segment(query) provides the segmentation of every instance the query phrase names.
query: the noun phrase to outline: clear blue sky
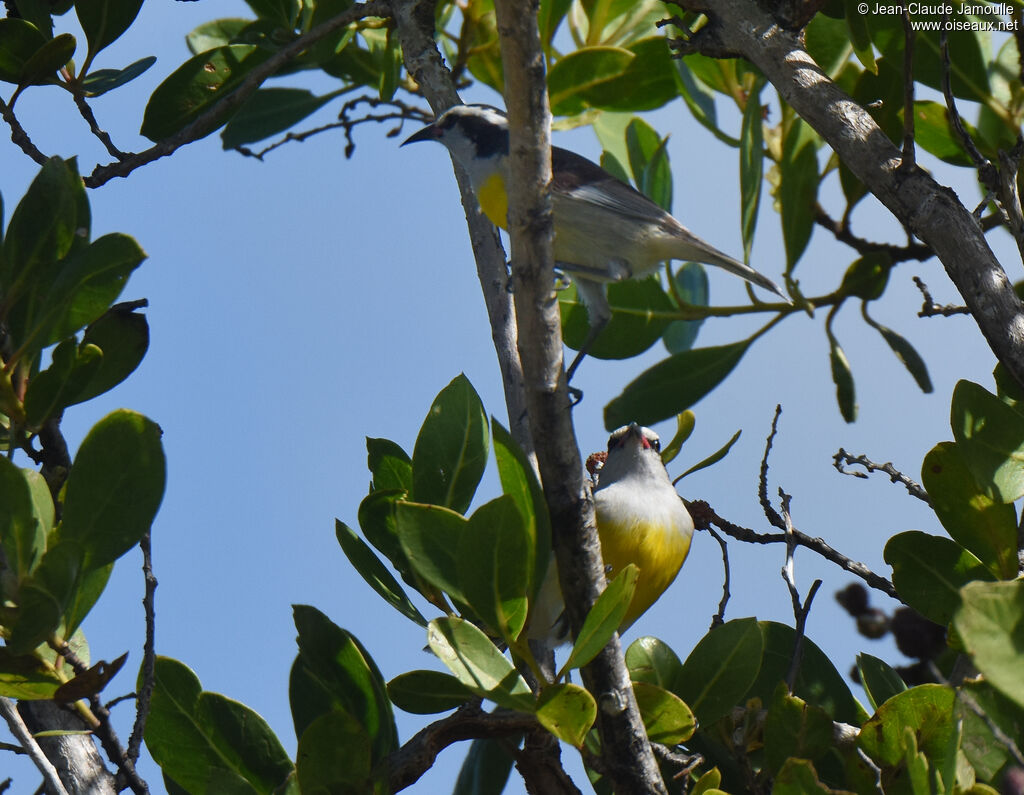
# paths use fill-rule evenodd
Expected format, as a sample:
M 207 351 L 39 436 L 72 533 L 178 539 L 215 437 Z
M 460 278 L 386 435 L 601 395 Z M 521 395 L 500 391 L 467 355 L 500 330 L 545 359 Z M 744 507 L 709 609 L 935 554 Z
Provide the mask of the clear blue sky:
M 450 164 L 441 147 L 398 148 L 398 141 L 369 126 L 358 129 L 355 157 L 346 162 L 340 132 L 276 150 L 264 163 L 222 151 L 216 135 L 91 193 L 94 237 L 114 230 L 134 235 L 150 256 L 127 286 L 124 299 L 148 298 L 152 345 L 139 371 L 109 395 L 69 411 L 63 425 L 73 450 L 98 418 L 122 405 L 143 412 L 162 425 L 168 462 L 167 492 L 154 528 L 158 650 L 194 668 L 205 688 L 240 700 L 263 714 L 292 754 L 295 747 L 287 698 L 287 674 L 295 653 L 291 603 L 312 603 L 362 640 L 388 679 L 410 668 L 438 667 L 424 647 L 424 633 L 377 598 L 349 566 L 334 538 L 334 517 L 352 524 L 368 483 L 364 436 L 386 436 L 410 449 L 435 392 L 461 371 L 468 375 L 491 412 L 504 419 L 499 377 Z M 766 531 L 756 494 L 758 465 L 776 402 L 785 409 L 771 462 L 770 493 L 781 486 L 792 495 L 795 526 L 887 576 L 881 548 L 890 534 L 909 529 L 941 532 L 930 510 L 881 476 L 866 482 L 839 476 L 830 464 L 837 447 L 893 463 L 916 479 L 926 450 L 949 436 L 949 397 L 957 378 L 989 384 L 994 359 L 968 318 L 917 319 L 920 298 L 910 276 L 922 275 L 940 302 L 957 300 L 940 265 L 900 265 L 872 314 L 919 346 L 930 368 L 936 393 L 924 397 L 878 335 L 866 327 L 853 303 L 840 314 L 834 327 L 857 376 L 859 420 L 846 426 L 835 407 L 823 315 L 792 317 L 755 345 L 727 383 L 695 407 L 698 428 L 672 470 L 677 474 L 744 430 L 727 460 L 680 483 L 683 496 L 704 499 L 735 523 Z M 139 150 L 149 144 L 137 134 L 148 93 L 187 56 L 183 35 L 212 17 L 250 15 L 241 1 L 148 2 L 130 34 L 104 52 L 97 66 L 120 67 L 153 53 L 159 62 L 137 82 L 93 102 L 97 117 L 122 149 Z M 737 156 L 692 122 L 680 101 L 651 120 L 671 141 L 677 215 L 693 230 L 727 252 L 740 252 Z M 624 640 L 655 633 L 684 656 L 706 631 L 721 594 L 719 545 L 702 533 L 676 583 Z M 108 698 L 132 690 L 143 641 L 141 558 L 134 552 L 119 562 L 109 588 L 84 626 L 96 660 L 131 651 L 126 669 L 107 689 Z M 831 596 L 854 578 L 801 549 L 795 571 L 804 594 L 815 576 L 826 579 L 809 619 L 808 633 L 845 673 L 859 650 L 898 661 L 892 643 L 861 639 Z M 62 91 L 41 87 L 20 98 L 17 112 L 43 152 L 79 157 L 83 173 L 107 159 Z M 727 615 L 793 622 L 788 594 L 779 575 L 784 549 L 731 544 L 733 594 Z M 574 418 L 583 454 L 604 448 L 601 408 L 636 374 L 665 355 L 660 346 L 636 361 L 584 363 L 576 383 L 587 393 Z M 819 231 L 798 270 L 806 295 L 833 290 L 854 254 Z M 778 220 L 766 190 L 751 264 L 778 281 L 784 264 Z M 0 186 L 8 215 L 37 168 L 4 137 Z M 854 216 L 855 231 L 869 239 L 904 239 L 893 220 L 869 197 Z M 450 788 L 464 751 L 452 747 L 411 792 L 436 793 Z M 760 324 L 749 319 L 707 321 L 699 345 L 735 342 Z M 27 763 L 7 756 L 0 765 L 18 793 L 31 792 L 39 780 Z M 744 302 L 741 281 L 711 270 L 712 303 Z M 557 143 L 597 157 L 597 142 L 587 130 L 556 136 Z M 942 173 L 972 206 L 978 195 L 969 171 Z M 833 174 L 822 200 L 838 216 L 841 200 Z M 403 741 L 425 722 L 397 713 Z M 993 238 L 1006 263 L 1017 259 L 1007 235 Z M 141 769 L 156 793 L 162 791 L 158 769 L 149 761 Z M 276 83 L 332 90 L 331 83 L 284 79 Z M 115 708 L 126 740 L 133 708 Z M 723 105 L 725 127 L 737 133 L 739 119 Z M 334 104 L 315 118 L 325 123 L 338 108 Z M 875 605 L 892 607 L 884 596 L 872 594 Z

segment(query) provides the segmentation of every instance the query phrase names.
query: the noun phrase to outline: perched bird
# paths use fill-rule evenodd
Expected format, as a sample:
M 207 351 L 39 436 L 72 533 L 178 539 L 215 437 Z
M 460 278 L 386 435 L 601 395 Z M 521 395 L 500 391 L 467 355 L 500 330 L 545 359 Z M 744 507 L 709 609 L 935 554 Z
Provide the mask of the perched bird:
M 676 577 L 688 553 L 694 528 L 693 521 L 671 482 L 661 458 L 659 436 L 650 429 L 633 423 L 615 431 L 609 438 L 607 456 L 597 475 L 594 497 L 597 528 L 607 575 L 610 580 L 631 562 L 639 568 L 639 576 L 633 598 L 620 627 L 620 631 L 627 629 L 655 602 Z M 529 636 L 559 642 L 567 640 L 567 629 L 562 612 L 561 596 L 553 563 L 531 616 Z
M 606 294 L 606 283 L 649 276 L 663 261 L 677 259 L 716 265 L 788 300 L 775 282 L 703 241 L 650 199 L 589 160 L 570 151 L 553 146 L 551 191 L 554 229 L 554 257 L 558 268 L 571 276 L 587 309 L 590 332 L 568 371 L 569 381 L 589 348 L 612 315 Z M 507 118 L 499 109 L 483 105 L 455 105 L 404 142 L 437 141 L 444 144 L 468 174 L 483 212 L 493 224 L 507 230 L 508 198 L 507 194 L 509 137 Z

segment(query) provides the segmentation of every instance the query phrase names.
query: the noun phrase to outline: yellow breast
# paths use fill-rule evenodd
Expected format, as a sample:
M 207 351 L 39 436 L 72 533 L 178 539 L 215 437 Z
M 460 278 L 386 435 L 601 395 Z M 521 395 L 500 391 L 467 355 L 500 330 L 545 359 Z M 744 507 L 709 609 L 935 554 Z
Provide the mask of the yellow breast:
M 493 224 L 503 229 L 507 229 L 508 199 L 505 182 L 500 172 L 495 172 L 487 177 L 477 191 L 477 197 L 482 211 Z
M 598 529 L 604 561 L 609 570 L 609 580 L 631 562 L 640 569 L 636 591 L 620 629 L 625 630 L 651 606 L 676 577 L 688 553 L 693 529 L 692 521 L 676 497 L 677 505 L 683 510 L 657 511 L 646 515 L 641 511 L 624 511 L 609 500 L 602 500 L 600 491 L 595 494 Z

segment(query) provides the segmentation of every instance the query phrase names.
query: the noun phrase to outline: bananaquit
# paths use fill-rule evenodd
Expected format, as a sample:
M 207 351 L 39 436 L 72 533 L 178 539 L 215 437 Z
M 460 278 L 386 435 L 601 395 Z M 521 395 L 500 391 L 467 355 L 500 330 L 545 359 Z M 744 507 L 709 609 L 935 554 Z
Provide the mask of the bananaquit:
M 553 146 L 551 190 L 554 228 L 554 257 L 558 268 L 571 276 L 588 311 L 590 332 L 567 372 L 569 381 L 590 346 L 611 317 L 605 284 L 625 279 L 645 277 L 656 271 L 663 261 L 674 259 L 692 261 L 718 266 L 788 300 L 775 282 L 703 241 L 651 200 L 589 160 L 570 151 Z M 404 142 L 437 141 L 444 144 L 468 174 L 483 212 L 493 224 L 507 230 L 508 199 L 507 194 L 509 135 L 507 117 L 498 109 L 483 105 L 455 105 Z

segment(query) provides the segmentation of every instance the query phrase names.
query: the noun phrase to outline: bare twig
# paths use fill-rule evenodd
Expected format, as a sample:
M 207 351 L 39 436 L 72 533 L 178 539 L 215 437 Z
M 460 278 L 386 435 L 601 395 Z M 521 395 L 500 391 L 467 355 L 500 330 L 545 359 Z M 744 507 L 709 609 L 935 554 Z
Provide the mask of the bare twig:
M 834 466 L 836 470 L 842 474 L 865 479 L 869 476 L 863 472 L 846 470 L 843 465 L 862 466 L 870 473 L 880 471 L 890 476 L 891 482 L 903 484 L 910 495 L 930 504 L 929 496 L 923 487 L 895 468 L 890 461 L 880 465 L 861 455 L 853 455 L 840 448 L 833 457 Z
M 773 526 L 784 529 L 785 523 L 768 500 L 767 490 L 768 459 L 777 430 L 777 425 L 781 412 L 781 405 L 777 405 L 771 426 L 770 432 L 766 440 L 766 444 L 760 467 L 758 490 L 759 500 L 766 517 Z
M 87 101 L 81 86 L 77 85 L 72 91 L 75 103 L 80 113 L 89 126 L 91 132 L 103 145 L 109 154 L 119 160 L 127 159 L 128 155 L 116 147 L 108 133 L 100 128 L 93 111 Z
M 528 731 L 538 726 L 535 718 L 527 714 L 500 710 L 491 713 L 483 712 L 478 700 L 464 705 L 450 715 L 432 723 L 416 734 L 399 749 L 388 756 L 386 764 L 390 792 L 397 792 L 413 784 L 432 766 L 439 753 L 453 743 L 465 740 L 507 736 Z
M 143 655 L 142 676 L 142 684 L 138 691 L 135 723 L 128 743 L 127 756 L 133 763 L 138 760 L 154 687 L 155 670 L 155 591 L 158 583 L 153 571 L 152 562 L 152 548 L 150 532 L 147 531 L 139 544 L 143 554 L 143 570 L 145 586 L 145 592 L 143 600 L 146 630 Z
M 853 560 L 840 553 L 820 538 L 813 538 L 794 528 L 792 536 L 796 544 L 810 549 L 836 565 L 860 578 L 868 585 L 899 601 L 902 601 L 890 581 L 876 574 L 863 564 Z M 787 539 L 786 533 L 759 533 L 751 529 L 734 524 L 721 517 L 704 501 L 695 501 L 686 504 L 698 529 L 706 529 L 712 524 L 731 537 L 743 542 L 761 544 L 785 543 Z
M 1020 255 L 1024 261 L 1024 213 L 1022 209 L 1017 180 L 1021 162 L 1024 152 L 1024 135 L 1019 134 L 1015 145 L 1010 152 L 1000 150 L 998 154 L 1000 162 L 999 175 L 1000 179 L 999 192 L 1000 207 L 1006 215 L 1007 227 L 1017 244 Z
M 47 758 L 19 714 L 13 701 L 6 697 L 0 697 L 0 712 L 13 736 L 17 739 L 42 775 L 49 795 L 69 795 L 63 785 L 56 770 Z
M 970 310 L 966 306 L 950 305 L 940 305 L 935 302 L 927 286 L 920 277 L 914 276 L 913 280 L 915 284 L 921 292 L 923 297 L 923 304 L 921 309 L 918 313 L 918 317 L 923 317 L 942 316 L 946 317 L 961 314 L 970 314 Z
M 862 255 L 873 253 L 883 253 L 888 255 L 894 264 L 905 261 L 925 261 L 934 256 L 934 252 L 929 246 L 919 243 L 909 243 L 904 246 L 870 241 L 854 235 L 846 221 L 840 221 L 832 218 L 820 204 L 815 204 L 815 221 L 818 225 L 827 230 L 840 242 L 845 243 Z
M 780 488 L 779 493 L 781 500 L 782 514 L 785 523 L 786 549 L 785 564 L 780 572 L 787 585 L 791 597 L 795 620 L 795 640 L 793 654 L 786 680 L 790 693 L 794 690 L 802 655 L 803 640 L 805 635 L 807 617 L 813 600 L 822 583 L 819 578 L 814 581 L 805 600 L 801 603 L 795 580 L 794 567 L 794 556 L 796 545 L 790 510 L 791 497 Z
M 722 553 L 724 573 L 723 588 L 723 594 L 719 604 L 718 610 L 712 619 L 709 630 L 723 624 L 726 607 L 730 596 L 730 566 L 726 541 L 713 528 L 707 527 L 708 531 L 720 545 Z
M 43 165 L 48 160 L 48 156 L 41 152 L 32 141 L 28 134 L 22 126 L 14 113 L 13 107 L 0 100 L 0 115 L 11 129 L 11 140 L 29 157 L 39 165 Z
M 355 21 L 368 17 L 384 17 L 390 15 L 390 3 L 385 0 L 366 0 L 351 7 L 314 28 L 283 47 L 249 72 L 236 89 L 224 97 L 185 128 L 139 153 L 126 153 L 117 162 L 96 167 L 83 181 L 87 187 L 96 188 L 117 177 L 124 177 L 140 167 L 171 154 L 180 148 L 204 137 L 216 129 L 271 76 L 286 64 L 318 41 Z

